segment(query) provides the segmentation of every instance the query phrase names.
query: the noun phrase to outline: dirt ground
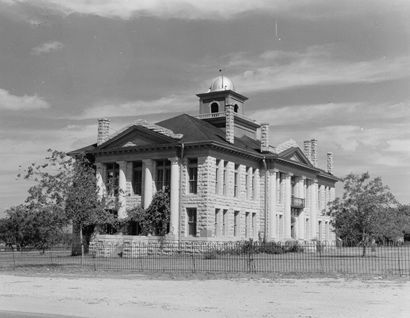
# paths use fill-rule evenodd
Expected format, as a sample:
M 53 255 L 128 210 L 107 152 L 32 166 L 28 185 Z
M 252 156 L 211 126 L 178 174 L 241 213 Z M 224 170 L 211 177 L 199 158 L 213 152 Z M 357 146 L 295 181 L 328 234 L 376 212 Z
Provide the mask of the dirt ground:
M 74 317 L 217 317 L 304 317 L 410 317 L 410 281 L 397 279 L 388 280 L 380 278 L 365 279 L 323 278 L 237 277 L 224 278 L 220 277 L 156 277 L 133 274 L 87 273 L 0 273 L 0 317 L 23 317 L 22 313 L 32 313 L 30 317 L 51 317 L 59 315 Z M 8 312 L 14 312 L 14 315 L 7 316 Z

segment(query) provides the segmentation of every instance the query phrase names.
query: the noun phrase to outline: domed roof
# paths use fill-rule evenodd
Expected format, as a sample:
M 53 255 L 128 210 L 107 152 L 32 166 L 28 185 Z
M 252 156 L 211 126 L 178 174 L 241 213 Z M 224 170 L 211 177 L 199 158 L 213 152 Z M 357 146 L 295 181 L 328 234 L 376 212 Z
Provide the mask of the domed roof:
M 233 82 L 227 77 L 222 75 L 213 79 L 213 80 L 209 89 L 210 92 L 214 91 L 218 91 L 229 90 L 235 91 L 235 86 L 234 88 Z

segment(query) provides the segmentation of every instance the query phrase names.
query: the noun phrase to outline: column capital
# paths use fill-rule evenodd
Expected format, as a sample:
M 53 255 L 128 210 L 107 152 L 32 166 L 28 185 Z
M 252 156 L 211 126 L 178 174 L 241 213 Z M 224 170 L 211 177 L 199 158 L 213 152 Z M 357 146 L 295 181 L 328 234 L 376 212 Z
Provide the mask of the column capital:
M 292 177 L 293 175 L 294 177 L 294 174 L 290 172 L 284 172 L 285 176 L 288 178 Z
M 275 168 L 271 170 L 275 173 L 281 172 L 278 170 L 280 169 Z
M 121 161 L 116 161 L 116 162 L 118 165 L 122 166 L 126 165 L 127 161 L 123 160 Z
M 172 157 L 167 159 L 172 162 L 170 163 L 172 164 L 179 164 L 180 160 L 178 157 Z

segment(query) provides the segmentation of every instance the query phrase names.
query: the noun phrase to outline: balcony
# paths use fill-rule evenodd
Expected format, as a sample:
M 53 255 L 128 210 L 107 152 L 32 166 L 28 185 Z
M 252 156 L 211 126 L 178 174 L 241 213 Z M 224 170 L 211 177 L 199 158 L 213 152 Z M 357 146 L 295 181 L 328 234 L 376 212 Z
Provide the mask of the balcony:
M 292 195 L 291 198 L 291 208 L 299 209 L 303 209 L 305 206 L 305 199 L 299 198 Z

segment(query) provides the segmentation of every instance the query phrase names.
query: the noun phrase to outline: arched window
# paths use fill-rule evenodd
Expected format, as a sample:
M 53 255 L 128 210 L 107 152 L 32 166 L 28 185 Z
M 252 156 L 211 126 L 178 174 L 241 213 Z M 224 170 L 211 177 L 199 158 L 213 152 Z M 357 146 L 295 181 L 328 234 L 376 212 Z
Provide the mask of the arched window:
M 234 112 L 237 113 L 238 113 L 239 107 L 236 103 L 234 106 Z
M 214 102 L 211 104 L 211 113 L 218 113 L 219 111 L 219 107 L 218 103 Z

